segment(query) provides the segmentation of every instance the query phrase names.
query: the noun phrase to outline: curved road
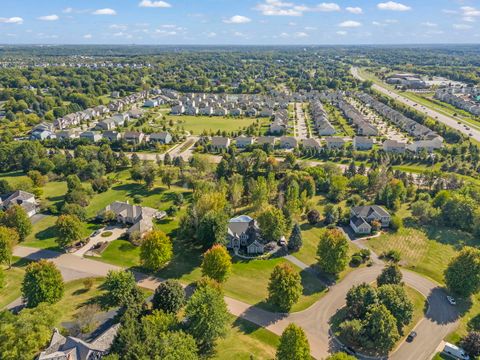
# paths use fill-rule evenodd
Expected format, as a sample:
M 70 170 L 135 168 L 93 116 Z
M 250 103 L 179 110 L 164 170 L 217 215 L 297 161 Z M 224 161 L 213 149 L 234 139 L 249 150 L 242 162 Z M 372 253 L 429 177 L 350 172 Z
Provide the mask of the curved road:
M 461 132 L 467 136 L 472 138 L 476 140 L 476 141 L 480 141 L 480 130 L 476 129 L 469 125 L 469 130 L 465 129 L 463 122 L 459 124 L 457 120 L 452 117 L 448 116 L 429 108 L 415 102 L 392 91 L 388 89 L 377 84 L 373 84 L 373 88 L 378 91 L 396 100 L 405 105 L 412 107 L 419 112 L 420 112 L 443 123 L 448 126 Z M 359 74 L 357 67 L 352 67 L 351 72 L 354 77 L 362 81 L 366 80 Z M 468 135 L 472 133 L 472 136 Z
M 373 266 L 358 269 L 350 273 L 339 283 L 331 287 L 328 293 L 308 309 L 301 312 L 289 314 L 272 313 L 231 298 L 225 297 L 230 312 L 235 315 L 244 318 L 273 332 L 280 335 L 289 323 L 294 322 L 305 330 L 310 343 L 312 354 L 316 359 L 323 359 L 336 349 L 335 343 L 329 335 L 329 320 L 337 311 L 345 305 L 345 297 L 347 292 L 352 286 L 365 282 L 369 283 L 374 281 L 383 268 L 382 263 L 376 262 Z M 456 328 L 459 315 L 454 307 L 448 304 L 443 291 L 437 284 L 428 279 L 409 271 L 403 271 L 405 283 L 422 293 L 428 300 L 430 307 L 426 315 L 417 325 L 418 336 L 413 343 L 404 343 L 391 355 L 390 359 L 401 360 L 429 360 L 444 337 Z M 72 254 L 64 254 L 46 250 L 17 246 L 14 251 L 15 256 L 28 258 L 34 260 L 45 258 L 55 262 L 65 278 L 79 278 L 93 276 L 106 276 L 109 270 L 120 270 L 120 267 L 76 256 Z M 139 273 L 135 273 L 136 278 L 140 286 L 153 290 L 157 287 L 161 279 Z

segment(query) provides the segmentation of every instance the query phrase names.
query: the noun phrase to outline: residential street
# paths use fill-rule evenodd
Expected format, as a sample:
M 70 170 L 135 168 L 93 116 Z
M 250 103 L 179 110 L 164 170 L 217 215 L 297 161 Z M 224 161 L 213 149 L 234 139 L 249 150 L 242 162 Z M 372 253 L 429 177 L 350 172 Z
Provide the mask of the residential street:
M 320 359 L 326 357 L 331 350 L 335 349 L 335 344 L 329 333 L 329 321 L 336 311 L 344 306 L 346 293 L 352 286 L 364 282 L 368 283 L 374 281 L 382 269 L 382 264 L 376 263 L 372 266 L 356 269 L 349 274 L 339 283 L 331 287 L 327 294 L 309 308 L 298 313 L 288 314 L 272 313 L 231 298 L 225 297 L 230 312 L 234 315 L 239 316 L 257 324 L 279 335 L 289 323 L 293 322 L 304 328 L 309 339 L 313 357 Z M 436 283 L 413 272 L 403 271 L 405 283 L 422 293 L 428 300 L 430 307 L 425 317 L 418 325 L 416 329 L 418 336 L 413 343 L 403 343 L 399 348 L 390 358 L 397 360 L 428 360 L 443 338 L 457 326 L 458 313 L 455 308 L 446 302 L 445 294 Z M 34 260 L 45 258 L 51 260 L 59 267 L 65 280 L 93 276 L 106 276 L 109 270 L 121 270 L 122 268 L 89 259 L 81 258 L 72 254 L 65 254 L 21 246 L 17 246 L 14 251 L 15 256 L 28 258 Z M 152 290 L 156 288 L 161 279 L 143 274 L 135 273 L 139 285 Z
M 397 94 L 384 87 L 374 84 L 372 87 L 376 90 L 404 104 L 414 108 L 419 112 L 424 114 L 441 122 L 448 126 L 461 132 L 467 136 L 472 138 L 476 140 L 476 141 L 480 141 L 480 130 L 477 130 L 471 127 L 468 131 L 462 123 L 458 123 L 458 121 L 451 117 L 445 115 L 438 112 Z M 351 72 L 354 77 L 360 80 L 365 81 L 360 75 L 357 67 L 352 67 Z M 473 136 L 469 136 L 470 133 Z
M 295 111 L 296 115 L 296 137 L 299 139 L 304 139 L 308 138 L 308 130 L 303 109 L 302 108 L 303 103 L 296 103 Z

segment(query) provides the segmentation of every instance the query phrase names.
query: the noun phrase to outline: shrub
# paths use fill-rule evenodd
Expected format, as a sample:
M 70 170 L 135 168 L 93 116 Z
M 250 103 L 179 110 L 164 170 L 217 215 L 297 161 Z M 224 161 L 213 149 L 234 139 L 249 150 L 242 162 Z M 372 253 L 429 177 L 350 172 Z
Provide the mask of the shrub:
M 352 257 L 350 262 L 352 266 L 358 266 L 362 264 L 363 264 L 363 260 L 361 256 L 359 255 L 354 254 Z
M 391 219 L 390 226 L 392 230 L 397 231 L 403 227 L 403 221 L 401 217 L 397 216 L 393 216 Z
M 391 249 L 393 250 L 386 251 L 381 254 L 380 257 L 392 262 L 397 263 L 401 260 L 401 256 L 399 251 L 395 250 Z

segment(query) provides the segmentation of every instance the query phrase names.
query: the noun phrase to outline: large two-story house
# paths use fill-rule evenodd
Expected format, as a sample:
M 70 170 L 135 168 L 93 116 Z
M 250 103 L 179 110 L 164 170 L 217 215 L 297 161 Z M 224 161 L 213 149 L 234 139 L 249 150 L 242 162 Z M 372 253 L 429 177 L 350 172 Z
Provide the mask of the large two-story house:
M 237 251 L 244 248 L 248 254 L 262 254 L 264 251 L 264 245 L 261 238 L 259 228 L 257 222 L 249 216 L 245 215 L 241 215 L 230 220 L 228 224 L 227 242 L 227 248 Z
M 128 235 L 137 232 L 142 235 L 153 229 L 153 219 L 160 219 L 166 216 L 166 213 L 153 208 L 130 204 L 126 202 L 115 201 L 104 209 L 99 215 L 100 219 L 104 217 L 105 213 L 112 212 L 116 215 L 116 222 L 130 226 L 127 231 Z
M 356 234 L 370 234 L 372 230 L 372 221 L 378 221 L 382 227 L 388 227 L 390 223 L 391 219 L 390 215 L 383 207 L 376 205 L 369 205 L 367 206 L 359 206 L 351 208 L 350 221 L 350 225 Z

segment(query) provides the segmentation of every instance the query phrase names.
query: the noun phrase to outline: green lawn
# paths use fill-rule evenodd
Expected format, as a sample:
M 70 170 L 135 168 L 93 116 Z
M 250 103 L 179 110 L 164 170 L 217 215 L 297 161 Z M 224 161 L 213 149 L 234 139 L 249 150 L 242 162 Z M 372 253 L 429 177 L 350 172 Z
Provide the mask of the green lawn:
M 473 296 L 467 301 L 461 299 L 457 299 L 458 306 L 462 316 L 459 327 L 452 333 L 448 336 L 446 340 L 452 343 L 458 343 L 461 339 L 464 336 L 471 330 L 480 331 L 480 293 Z
M 366 243 L 370 248 L 378 254 L 392 249 L 400 251 L 401 257 L 401 264 L 406 268 L 431 278 L 436 281 L 442 284 L 444 283 L 443 274 L 450 260 L 455 254 L 458 247 L 467 244 L 471 244 L 472 240 L 471 235 L 461 232 L 449 229 L 438 227 L 434 228 L 420 229 L 405 227 L 397 233 L 389 233 L 376 238 L 370 239 Z
M 268 284 L 271 273 L 276 265 L 288 261 L 282 258 L 276 258 L 267 260 L 249 260 L 251 261 L 238 260 L 234 261 L 231 276 L 224 285 L 226 295 L 230 296 L 250 304 L 259 306 L 273 311 L 277 310 L 269 304 L 265 302 L 268 296 Z M 298 302 L 292 307 L 291 312 L 301 311 L 309 307 L 321 297 L 324 293 L 324 286 L 315 276 L 294 266 L 300 274 L 302 279 L 302 283 L 304 290 Z
M 55 224 L 57 220 L 57 216 L 50 215 L 46 215 L 44 218 L 33 224 L 31 234 L 28 235 L 22 245 L 36 248 L 53 250 L 60 251 L 59 247 L 57 246 L 56 239 L 57 237 L 55 228 Z M 83 236 L 86 237 L 90 235 L 94 231 L 99 228 L 100 224 L 88 223 L 84 223 L 84 227 Z
M 261 123 L 267 123 L 269 120 L 265 118 L 236 118 L 216 116 L 208 117 L 210 116 L 174 116 L 166 115 L 167 121 L 172 120 L 174 121 L 174 126 L 184 127 L 188 131 L 196 135 L 200 134 L 204 131 L 211 132 L 224 131 L 231 132 L 243 129 L 253 124 L 258 120 Z
M 7 270 L 6 267 L 1 266 L 4 271 L 4 286 L 0 290 L 0 310 L 6 306 L 14 301 L 21 296 L 21 283 L 22 283 L 25 270 L 25 267 L 29 262 L 22 259 L 14 259 L 13 263 L 11 268 Z
M 271 332 L 248 321 L 231 316 L 231 328 L 225 338 L 217 341 L 216 351 L 212 358 L 214 360 L 229 360 L 231 359 L 246 360 L 256 359 L 261 360 L 274 359 L 276 350 L 279 343 L 279 337 Z

